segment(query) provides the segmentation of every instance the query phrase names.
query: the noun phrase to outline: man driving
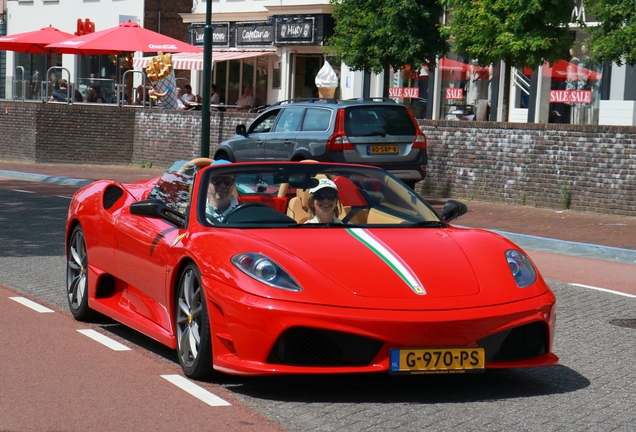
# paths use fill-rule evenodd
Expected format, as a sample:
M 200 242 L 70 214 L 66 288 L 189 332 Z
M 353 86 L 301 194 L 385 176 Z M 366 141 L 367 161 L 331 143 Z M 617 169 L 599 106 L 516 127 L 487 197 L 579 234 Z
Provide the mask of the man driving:
M 233 193 L 235 186 L 235 179 L 231 176 L 217 176 L 211 178 L 208 188 L 206 207 L 206 217 L 210 223 L 214 223 L 223 222 L 226 216 L 231 210 L 239 205 L 237 198 Z

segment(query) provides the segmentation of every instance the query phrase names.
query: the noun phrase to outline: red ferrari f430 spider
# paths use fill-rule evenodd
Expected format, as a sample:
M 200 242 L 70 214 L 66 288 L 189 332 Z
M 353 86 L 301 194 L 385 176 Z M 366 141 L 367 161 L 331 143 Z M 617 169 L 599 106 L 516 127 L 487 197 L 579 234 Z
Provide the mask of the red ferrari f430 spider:
M 556 365 L 558 358 L 552 351 L 555 322 L 555 297 L 527 255 L 516 245 L 493 232 L 452 226 L 449 222 L 467 211 L 464 204 L 450 200 L 439 214 L 425 200 L 388 172 L 374 167 L 331 163 L 272 162 L 233 163 L 203 159 L 177 162 L 159 178 L 127 184 L 107 180 L 95 182 L 78 191 L 71 202 L 66 228 L 67 292 L 70 309 L 77 320 L 89 320 L 97 311 L 175 349 L 186 377 L 205 378 L 215 371 L 243 375 L 381 372 L 408 374 L 484 372 L 489 369 Z

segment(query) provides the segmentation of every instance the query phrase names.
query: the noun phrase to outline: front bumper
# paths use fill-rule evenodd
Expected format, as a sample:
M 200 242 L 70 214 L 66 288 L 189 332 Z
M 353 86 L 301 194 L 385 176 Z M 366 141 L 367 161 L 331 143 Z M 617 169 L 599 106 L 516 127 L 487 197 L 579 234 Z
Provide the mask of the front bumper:
M 254 296 L 227 286 L 220 290 L 216 281 L 216 290 L 206 289 L 213 339 L 213 353 L 214 368 L 225 373 L 247 375 L 292 374 L 322 374 L 387 371 L 389 367 L 389 350 L 393 348 L 434 347 L 475 347 L 485 338 L 496 333 L 533 323 L 545 329 L 545 345 L 540 355 L 534 358 L 510 361 L 487 361 L 486 368 L 528 367 L 554 365 L 559 359 L 551 352 L 555 321 L 554 295 L 549 291 L 538 297 L 510 304 L 471 309 L 436 311 L 364 310 L 286 302 Z M 280 349 L 280 338 L 291 329 L 310 329 L 329 334 L 345 334 L 344 343 L 351 340 L 370 341 L 366 346 L 367 354 L 374 340 L 379 348 L 367 364 L 355 363 L 328 365 L 319 362 L 307 365 L 281 364 L 276 351 Z

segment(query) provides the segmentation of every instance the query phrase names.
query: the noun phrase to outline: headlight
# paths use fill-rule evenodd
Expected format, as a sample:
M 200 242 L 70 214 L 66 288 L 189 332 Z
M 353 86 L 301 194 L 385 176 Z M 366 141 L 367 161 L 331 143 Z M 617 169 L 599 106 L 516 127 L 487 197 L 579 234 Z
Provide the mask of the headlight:
M 519 288 L 524 288 L 533 284 L 536 280 L 537 276 L 536 271 L 527 256 L 519 250 L 507 250 L 505 254 L 511 272 Z
M 271 259 L 259 253 L 242 253 L 236 255 L 231 258 L 232 263 L 238 268 L 246 274 L 261 282 L 273 287 L 285 290 L 299 292 L 303 290 L 290 275 Z

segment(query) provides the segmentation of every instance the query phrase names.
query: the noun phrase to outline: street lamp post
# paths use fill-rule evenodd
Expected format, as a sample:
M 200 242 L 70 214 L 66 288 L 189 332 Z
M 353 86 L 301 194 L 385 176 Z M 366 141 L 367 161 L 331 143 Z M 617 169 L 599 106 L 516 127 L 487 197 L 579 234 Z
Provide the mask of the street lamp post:
M 208 158 L 210 154 L 210 108 L 211 96 L 210 92 L 211 84 L 212 60 L 212 28 L 211 24 L 212 6 L 212 0 L 206 0 L 206 20 L 204 30 L 204 44 L 203 63 L 202 102 L 201 119 L 202 123 L 201 128 L 201 147 L 200 156 Z

